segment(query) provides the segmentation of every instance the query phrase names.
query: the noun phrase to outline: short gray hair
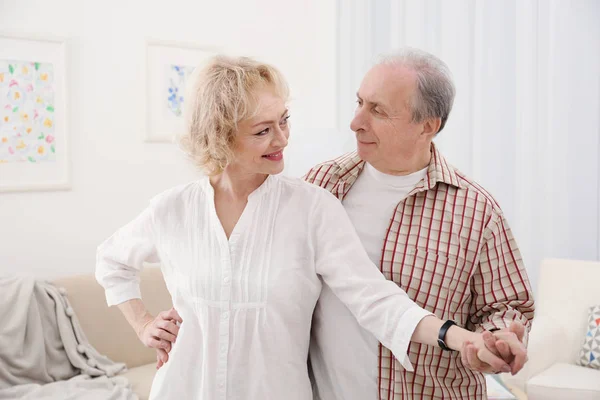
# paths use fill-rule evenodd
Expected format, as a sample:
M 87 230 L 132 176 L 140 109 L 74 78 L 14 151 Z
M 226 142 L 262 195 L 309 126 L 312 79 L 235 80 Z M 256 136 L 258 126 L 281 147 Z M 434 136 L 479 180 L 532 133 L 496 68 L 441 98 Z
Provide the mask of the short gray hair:
M 444 128 L 452 107 L 456 91 L 449 68 L 441 59 L 427 52 L 413 48 L 404 48 L 394 53 L 382 56 L 377 64 L 390 65 L 402 65 L 415 71 L 417 75 L 417 88 L 416 93 L 410 104 L 412 111 L 412 121 L 418 123 L 430 118 L 441 118 L 441 124 L 438 132 Z

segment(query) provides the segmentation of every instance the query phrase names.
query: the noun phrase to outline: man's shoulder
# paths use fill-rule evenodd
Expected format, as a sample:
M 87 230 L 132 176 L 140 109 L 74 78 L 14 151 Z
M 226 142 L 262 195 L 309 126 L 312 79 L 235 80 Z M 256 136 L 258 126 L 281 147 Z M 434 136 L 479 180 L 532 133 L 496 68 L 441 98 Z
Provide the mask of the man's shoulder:
M 489 212 L 494 212 L 498 214 L 503 213 L 498 202 L 490 192 L 472 178 L 463 173 L 457 169 L 453 168 L 460 185 L 460 189 L 467 191 L 467 199 L 470 199 L 479 205 L 483 205 Z
M 357 155 L 356 151 L 346 153 L 334 159 L 323 162 L 316 165 L 308 171 L 308 173 L 302 178 L 308 182 L 323 187 L 327 187 L 329 183 L 331 183 L 339 177 L 341 171 L 345 170 L 351 167 L 351 165 L 360 162 Z

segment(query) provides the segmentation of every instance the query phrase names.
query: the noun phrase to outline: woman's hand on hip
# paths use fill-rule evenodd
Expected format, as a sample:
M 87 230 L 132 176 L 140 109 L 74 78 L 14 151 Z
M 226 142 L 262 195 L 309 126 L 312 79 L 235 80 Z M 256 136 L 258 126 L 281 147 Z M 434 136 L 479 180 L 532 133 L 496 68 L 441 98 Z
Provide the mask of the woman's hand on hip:
M 183 321 L 175 309 L 171 308 L 170 310 L 161 312 L 158 316 L 154 317 L 148 315 L 138 331 L 138 337 L 146 347 L 153 348 L 157 351 L 157 369 L 168 361 L 168 354 L 171 350 L 172 346 L 175 342 L 180 328 L 179 326 Z

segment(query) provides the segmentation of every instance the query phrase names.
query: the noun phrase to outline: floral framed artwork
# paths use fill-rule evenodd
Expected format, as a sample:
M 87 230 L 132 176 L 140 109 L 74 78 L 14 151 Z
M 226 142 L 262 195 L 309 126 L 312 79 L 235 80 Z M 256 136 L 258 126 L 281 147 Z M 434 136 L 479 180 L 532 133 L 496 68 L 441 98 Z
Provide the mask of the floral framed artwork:
M 54 39 L 0 35 L 0 192 L 7 192 L 37 190 L 64 190 L 70 188 L 69 151 L 67 128 L 66 73 L 66 42 L 62 39 Z
M 173 142 L 177 135 L 181 134 L 184 130 L 183 111 L 186 87 L 195 68 L 217 52 L 215 50 L 190 44 L 148 40 L 147 45 L 147 118 L 146 141 L 153 142 Z

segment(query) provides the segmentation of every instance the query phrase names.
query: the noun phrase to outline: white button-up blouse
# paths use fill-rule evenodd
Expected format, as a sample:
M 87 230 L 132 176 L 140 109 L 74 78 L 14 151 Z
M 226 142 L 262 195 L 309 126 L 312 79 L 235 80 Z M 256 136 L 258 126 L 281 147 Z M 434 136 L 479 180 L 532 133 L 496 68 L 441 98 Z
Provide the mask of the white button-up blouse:
M 213 188 L 207 178 L 171 189 L 154 198 L 147 209 L 134 220 L 116 232 L 98 248 L 96 278 L 105 289 L 108 305 L 115 305 L 140 296 L 139 275 L 143 262 L 159 262 L 175 307 L 183 320 L 177 340 L 171 351 L 169 361 L 157 373 L 152 386 L 150 399 L 258 400 L 271 399 L 307 400 L 313 399 L 307 364 L 312 314 L 324 280 L 362 325 L 373 333 L 398 359 L 408 370 L 413 369 L 405 353 L 417 323 L 429 313 L 417 306 L 396 284 L 385 279 L 369 259 L 343 207 L 335 197 L 325 190 L 297 179 L 271 175 L 249 196 L 247 205 L 228 240 L 215 211 Z

